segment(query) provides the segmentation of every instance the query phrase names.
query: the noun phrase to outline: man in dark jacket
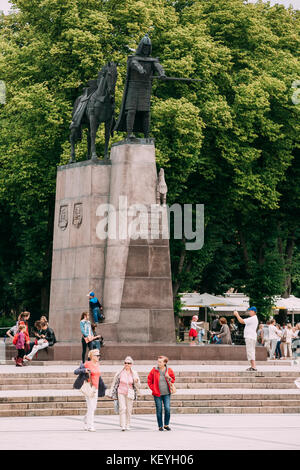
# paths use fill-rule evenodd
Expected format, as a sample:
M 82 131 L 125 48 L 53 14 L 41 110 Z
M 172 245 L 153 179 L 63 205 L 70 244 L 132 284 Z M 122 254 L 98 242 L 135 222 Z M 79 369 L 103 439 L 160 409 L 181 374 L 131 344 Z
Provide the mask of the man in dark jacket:
M 95 295 L 93 291 L 88 294 L 89 298 L 89 304 L 90 308 L 93 318 L 95 324 L 104 321 L 103 308 L 98 299 Z

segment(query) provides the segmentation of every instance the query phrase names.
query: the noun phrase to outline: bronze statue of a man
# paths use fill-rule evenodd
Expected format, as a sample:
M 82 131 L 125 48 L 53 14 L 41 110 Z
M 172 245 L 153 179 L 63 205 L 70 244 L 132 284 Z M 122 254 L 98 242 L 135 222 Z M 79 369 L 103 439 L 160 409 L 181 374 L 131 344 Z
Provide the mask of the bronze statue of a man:
M 150 122 L 150 102 L 152 87 L 152 78 L 156 71 L 161 78 L 165 78 L 165 72 L 158 59 L 151 57 L 152 48 L 151 41 L 147 33 L 140 42 L 136 51 L 135 55 L 128 57 L 127 66 L 127 73 L 125 86 L 121 108 L 119 117 L 115 127 L 116 131 L 127 131 L 127 138 L 134 138 L 134 132 L 143 133 L 145 138 L 149 138 Z

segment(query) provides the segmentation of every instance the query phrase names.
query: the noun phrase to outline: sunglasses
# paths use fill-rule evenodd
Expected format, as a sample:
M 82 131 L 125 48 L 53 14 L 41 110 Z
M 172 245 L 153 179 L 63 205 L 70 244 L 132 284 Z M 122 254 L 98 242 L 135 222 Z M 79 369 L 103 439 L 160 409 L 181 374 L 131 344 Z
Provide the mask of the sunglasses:
M 133 363 L 129 362 L 124 362 L 124 364 L 128 364 L 131 365 Z

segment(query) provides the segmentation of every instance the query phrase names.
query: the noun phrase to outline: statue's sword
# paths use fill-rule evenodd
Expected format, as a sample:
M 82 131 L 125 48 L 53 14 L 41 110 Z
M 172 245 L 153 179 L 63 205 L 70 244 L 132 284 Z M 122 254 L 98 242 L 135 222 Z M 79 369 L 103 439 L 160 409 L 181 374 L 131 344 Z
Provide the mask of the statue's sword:
M 152 76 L 152 79 L 160 79 L 164 81 L 174 81 L 191 82 L 201 82 L 204 80 L 200 79 L 194 79 L 179 77 L 170 77 Z

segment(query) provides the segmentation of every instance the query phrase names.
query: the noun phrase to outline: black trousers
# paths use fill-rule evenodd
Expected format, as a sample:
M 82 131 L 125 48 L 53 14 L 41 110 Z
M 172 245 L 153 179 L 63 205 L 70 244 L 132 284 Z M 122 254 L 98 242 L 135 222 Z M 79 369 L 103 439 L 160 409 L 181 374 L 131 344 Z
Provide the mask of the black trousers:
M 83 336 L 81 340 L 82 344 L 82 361 L 84 364 L 85 360 L 86 353 L 87 347 L 90 351 L 92 348 L 92 341 L 88 343 L 85 342 L 84 338 Z
M 17 357 L 19 358 L 22 358 L 22 360 L 25 354 L 25 350 L 24 348 L 22 349 L 18 349 L 18 351 L 17 349 L 18 353 Z

